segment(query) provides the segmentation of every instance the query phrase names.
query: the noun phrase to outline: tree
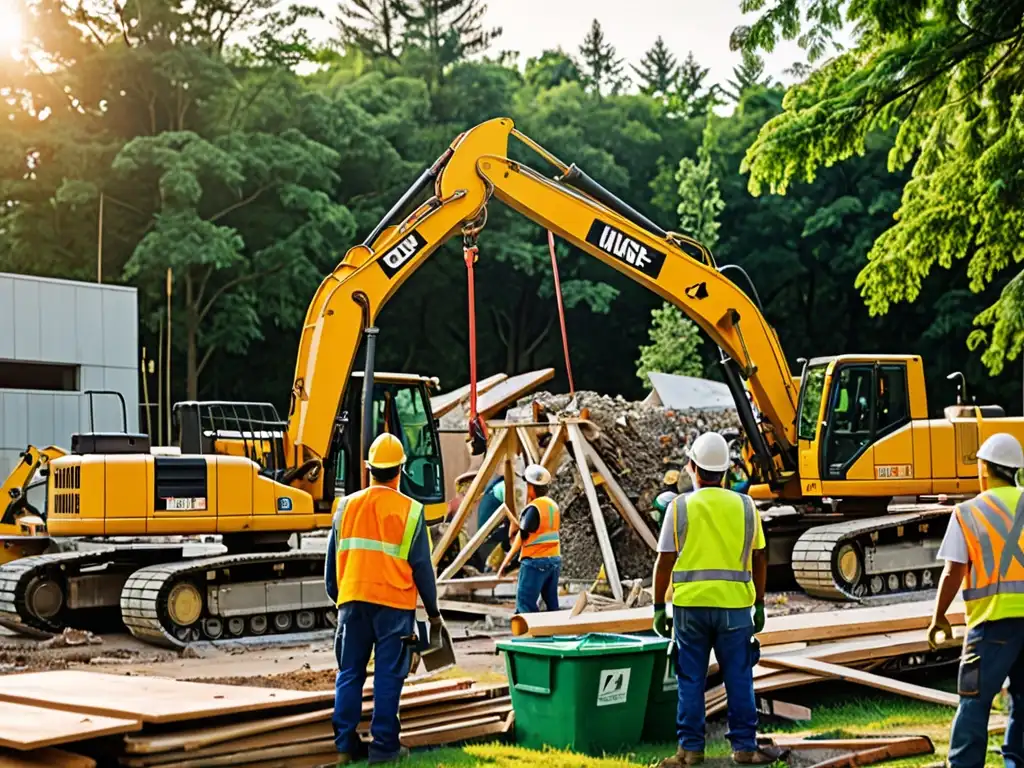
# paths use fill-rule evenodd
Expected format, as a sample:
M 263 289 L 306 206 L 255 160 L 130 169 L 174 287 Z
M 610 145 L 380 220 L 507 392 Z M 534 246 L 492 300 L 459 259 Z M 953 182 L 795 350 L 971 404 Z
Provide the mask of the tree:
M 764 62 L 757 54 L 745 49 L 742 53 L 742 62 L 733 69 L 733 78 L 727 81 L 728 87 L 722 89 L 723 93 L 735 102 L 739 102 L 745 92 L 749 89 L 769 85 L 769 79 L 762 77 L 764 72 Z
M 606 41 L 603 30 L 596 17 L 579 50 L 583 61 L 585 82 L 598 96 L 602 95 L 602 88 L 606 92 L 617 93 L 627 85 L 628 79 L 622 72 L 624 67 L 623 60 L 617 56 L 616 50 L 612 44 Z
M 397 61 L 402 51 L 403 23 L 403 14 L 407 12 L 407 0 L 343 0 L 339 4 L 339 14 L 336 22 L 341 42 L 345 48 L 352 47 L 373 58 L 385 58 Z
M 698 149 L 696 162 L 686 156 L 680 161 L 676 177 L 680 202 L 677 210 L 682 230 L 695 238 L 711 249 L 717 243 L 719 226 L 718 217 L 725 206 L 718 189 L 718 180 L 712 167 L 711 153 L 714 141 L 710 112 L 706 118 L 701 145 Z M 637 375 L 649 389 L 649 373 L 653 371 L 700 377 L 703 371 L 699 349 L 701 338 L 698 326 L 684 315 L 675 305 L 664 303 L 662 307 L 652 311 L 652 325 L 649 331 L 651 344 L 640 348 L 640 358 L 637 362 Z
M 675 90 L 670 101 L 671 110 L 691 118 L 705 115 L 720 102 L 720 88 L 716 83 L 708 87 L 704 84 L 710 69 L 700 66 L 691 51 L 678 69 Z
M 644 54 L 639 67 L 631 66 L 634 71 L 640 79 L 640 89 L 643 94 L 666 99 L 675 87 L 679 70 L 676 58 L 668 49 L 660 35 L 652 47 Z
M 526 63 L 524 73 L 525 81 L 532 86 L 543 89 L 551 89 L 565 82 L 582 82 L 583 77 L 578 64 L 573 58 L 559 48 L 555 50 L 546 50 L 538 57 L 530 57 Z
M 403 0 L 398 10 L 405 27 L 404 37 L 405 53 L 414 70 L 422 71 L 431 87 L 444 81 L 445 68 L 485 49 L 502 33 L 500 28 L 484 29 L 483 19 L 487 6 L 480 0 Z
M 737 42 L 749 48 L 770 48 L 780 35 L 787 40 L 799 36 L 812 61 L 819 59 L 842 22 L 842 9 L 859 31 L 853 49 L 823 63 L 807 81 L 790 88 L 784 113 L 765 124 L 748 153 L 742 170 L 750 173 L 750 191 L 784 192 L 792 180 L 813 180 L 819 168 L 863 153 L 871 132 L 894 130 L 897 138 L 889 154 L 889 169 L 913 169 L 893 224 L 875 240 L 868 262 L 855 282 L 873 315 L 886 315 L 896 303 L 917 300 L 936 263 L 947 270 L 965 260 L 970 290 L 977 294 L 994 285 L 999 297 L 975 317 L 976 329 L 967 342 L 972 349 L 985 348 L 982 360 L 993 375 L 1024 348 L 1024 273 L 1010 267 L 1021 262 L 1020 233 L 1024 220 L 1021 200 L 1024 184 L 1017 171 L 1024 162 L 1024 101 L 1018 86 L 1024 70 L 1024 3 L 974 0 L 951 4 L 934 0 L 906 3 L 895 0 L 848 4 L 843 0 L 818 0 L 804 12 L 798 0 L 777 0 L 753 26 L 738 31 Z

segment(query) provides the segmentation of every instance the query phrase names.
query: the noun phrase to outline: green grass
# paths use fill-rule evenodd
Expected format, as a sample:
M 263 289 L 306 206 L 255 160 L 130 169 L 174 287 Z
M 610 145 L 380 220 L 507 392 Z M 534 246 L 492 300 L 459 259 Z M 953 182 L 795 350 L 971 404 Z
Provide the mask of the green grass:
M 901 734 L 929 736 L 935 746 L 935 754 L 885 763 L 885 768 L 914 768 L 944 761 L 948 748 L 949 730 L 953 712 L 951 708 L 916 701 L 852 685 L 827 683 L 778 693 L 777 698 L 794 703 L 800 703 L 812 708 L 812 720 L 806 723 L 762 724 L 762 733 L 825 734 L 832 738 Z M 648 768 L 675 751 L 675 744 L 648 745 L 640 744 L 633 753 L 597 758 L 556 750 L 534 751 L 507 744 L 490 743 L 418 752 L 404 764 L 408 768 L 461 768 L 468 765 L 492 768 Z M 729 748 L 723 737 L 708 740 L 706 755 L 710 763 L 728 765 Z M 955 680 L 945 680 L 925 683 L 944 690 L 955 689 Z M 722 717 L 711 720 L 712 733 L 724 732 Z M 1001 756 L 990 753 L 985 766 L 1002 766 Z M 1002 744 L 1000 735 L 989 740 L 992 745 Z

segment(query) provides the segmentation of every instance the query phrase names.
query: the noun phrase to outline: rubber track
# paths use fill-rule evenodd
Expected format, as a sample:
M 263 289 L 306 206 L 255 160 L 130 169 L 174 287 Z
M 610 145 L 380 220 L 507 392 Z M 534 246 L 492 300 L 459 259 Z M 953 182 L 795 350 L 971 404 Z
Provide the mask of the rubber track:
M 101 564 L 103 560 L 116 551 L 114 547 L 81 552 L 66 552 L 31 556 L 3 564 L 0 568 L 0 625 L 21 634 L 44 638 L 63 631 L 64 625 L 29 614 L 22 598 L 29 584 L 34 577 L 42 575 L 52 567 L 73 564 L 77 566 Z
M 802 534 L 797 541 L 792 552 L 792 568 L 799 586 L 811 596 L 835 600 L 862 601 L 866 598 L 852 594 L 835 580 L 832 563 L 835 551 L 846 541 L 866 537 L 871 533 L 907 525 L 913 525 L 943 516 L 949 516 L 953 510 L 953 506 L 937 506 L 913 512 L 894 514 L 813 527 Z
M 323 554 L 306 551 L 291 551 L 245 555 L 223 555 L 179 561 L 140 568 L 130 575 L 123 588 L 121 596 L 121 607 L 122 619 L 132 635 L 148 643 L 178 649 L 186 647 L 187 643 L 179 640 L 170 633 L 164 623 L 166 612 L 159 610 L 161 601 L 166 599 L 174 585 L 180 578 L 196 573 L 248 563 L 269 563 L 308 559 L 322 563 Z

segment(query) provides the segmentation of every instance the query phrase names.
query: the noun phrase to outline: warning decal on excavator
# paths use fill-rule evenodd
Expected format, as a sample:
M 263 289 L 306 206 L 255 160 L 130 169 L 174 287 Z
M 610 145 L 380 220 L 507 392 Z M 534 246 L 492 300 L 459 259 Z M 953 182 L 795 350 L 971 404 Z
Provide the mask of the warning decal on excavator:
M 167 511 L 201 511 L 206 510 L 206 498 L 170 497 L 164 499 Z
M 876 479 L 903 479 L 912 477 L 912 465 L 879 465 L 875 467 L 876 475 Z
M 426 239 L 416 231 L 412 232 L 395 246 L 385 253 L 378 263 L 388 278 L 392 279 L 404 265 L 426 246 Z
M 630 237 L 616 228 L 596 218 L 588 231 L 586 241 L 655 280 L 659 275 L 665 260 L 665 254 L 652 249 Z

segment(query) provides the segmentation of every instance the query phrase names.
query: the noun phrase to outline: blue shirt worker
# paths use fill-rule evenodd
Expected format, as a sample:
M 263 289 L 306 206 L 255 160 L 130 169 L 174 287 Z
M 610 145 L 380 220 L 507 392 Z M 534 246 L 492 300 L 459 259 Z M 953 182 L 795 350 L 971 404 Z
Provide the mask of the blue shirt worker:
M 399 744 L 399 697 L 410 667 L 411 651 L 405 639 L 415 634 L 415 609 L 419 595 L 434 633 L 442 624 L 422 504 L 397 490 L 406 456 L 400 439 L 385 432 L 370 445 L 367 464 L 372 478 L 369 487 L 338 500 L 327 548 L 325 576 L 326 592 L 339 608 L 334 648 L 338 664 L 333 725 L 340 766 L 355 760 L 360 743 L 356 731 L 361 718 L 364 685 L 369 661 L 374 654 L 373 711 L 370 729 L 369 764 L 396 762 L 410 752 Z
M 525 469 L 524 478 L 527 484 L 527 505 L 520 518 L 517 533 L 521 544 L 516 603 L 516 612 L 520 614 L 540 611 L 538 601 L 542 598 L 548 611 L 558 611 L 558 586 L 561 564 L 559 535 L 561 518 L 558 506 L 546 493 L 551 481 L 551 473 L 539 464 L 531 464 Z M 514 545 L 498 573 L 499 577 L 515 553 Z
M 677 496 L 667 510 L 662 525 L 654 574 L 655 632 L 666 638 L 673 632 L 678 689 L 677 728 L 678 753 L 662 761 L 664 768 L 698 765 L 703 762 L 705 743 L 705 686 L 710 653 L 713 648 L 723 676 L 727 696 L 729 729 L 726 735 L 731 744 L 733 761 L 742 765 L 771 763 L 776 758 L 759 750 L 756 743 L 757 717 L 752 672 L 760 654 L 753 636 L 764 628 L 764 594 L 767 570 L 765 540 L 759 515 L 751 498 L 721 487 L 731 463 L 727 442 L 719 433 L 708 432 L 694 440 L 687 469 L 693 478 L 695 491 Z M 664 601 L 671 585 L 672 617 L 668 615 Z
M 477 516 L 477 525 L 479 530 L 486 523 L 505 501 L 505 483 L 503 477 L 494 477 L 485 487 L 478 505 Z M 477 550 L 471 559 L 471 563 L 481 572 L 487 571 L 487 563 L 490 555 L 499 544 L 507 554 L 511 546 L 509 538 L 510 523 L 507 519 L 497 527 Z
M 987 438 L 976 452 L 981 493 L 972 500 L 958 504 L 949 522 L 937 556 L 946 563 L 940 579 L 928 641 L 932 648 L 937 647 L 940 633 L 952 640 L 952 631 L 946 613 L 962 584 L 967 620 L 967 627 L 958 677 L 959 705 L 952 724 L 948 762 L 953 768 L 979 768 L 985 764 L 988 747 L 988 722 L 993 699 L 1008 679 L 1010 706 L 1002 753 L 1008 768 L 1024 767 L 1024 548 L 1024 491 L 1016 485 L 1016 474 L 1024 465 L 1024 450 L 1016 437 L 999 432 Z

